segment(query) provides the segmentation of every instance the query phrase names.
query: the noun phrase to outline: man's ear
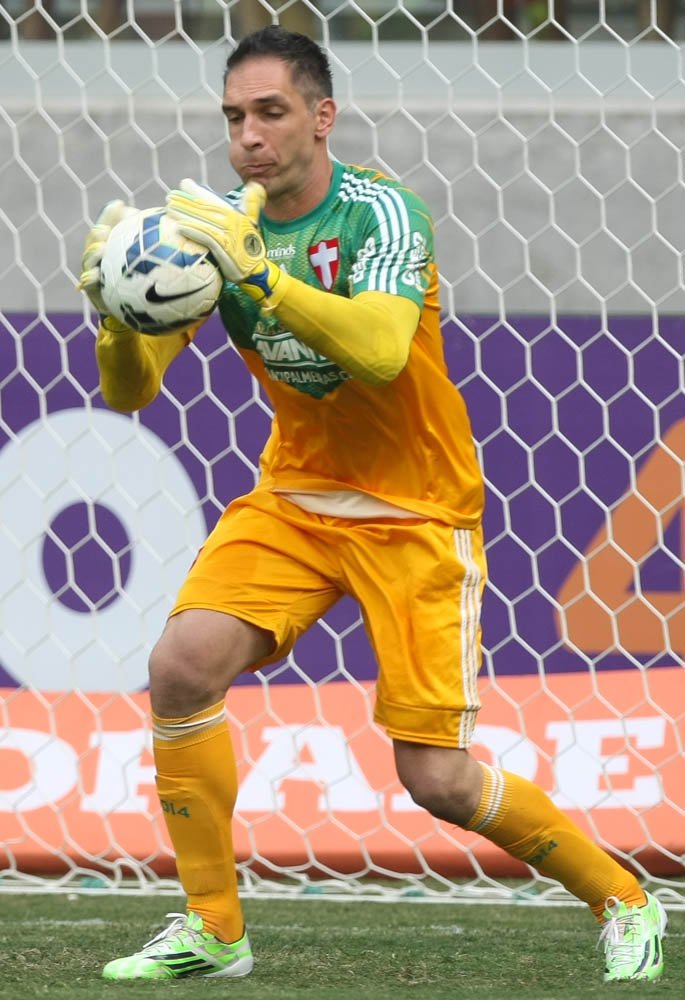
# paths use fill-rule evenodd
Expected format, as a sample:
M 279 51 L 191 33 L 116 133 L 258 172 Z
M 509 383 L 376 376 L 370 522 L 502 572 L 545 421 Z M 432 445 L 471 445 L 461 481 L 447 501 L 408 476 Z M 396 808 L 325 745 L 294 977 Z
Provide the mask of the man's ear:
M 326 138 L 332 130 L 336 119 L 337 109 L 335 102 L 332 98 L 323 98 L 318 102 L 315 112 L 315 120 L 316 124 L 315 131 L 316 138 Z

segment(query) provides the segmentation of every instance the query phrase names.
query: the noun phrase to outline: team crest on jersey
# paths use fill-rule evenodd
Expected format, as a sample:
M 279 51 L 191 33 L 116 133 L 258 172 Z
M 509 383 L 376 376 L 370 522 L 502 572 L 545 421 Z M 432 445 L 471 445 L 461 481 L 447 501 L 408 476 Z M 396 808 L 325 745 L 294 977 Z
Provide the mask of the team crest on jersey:
M 329 290 L 333 287 L 338 273 L 340 256 L 338 239 L 319 240 L 308 248 L 308 255 L 313 268 L 320 282 L 325 289 Z

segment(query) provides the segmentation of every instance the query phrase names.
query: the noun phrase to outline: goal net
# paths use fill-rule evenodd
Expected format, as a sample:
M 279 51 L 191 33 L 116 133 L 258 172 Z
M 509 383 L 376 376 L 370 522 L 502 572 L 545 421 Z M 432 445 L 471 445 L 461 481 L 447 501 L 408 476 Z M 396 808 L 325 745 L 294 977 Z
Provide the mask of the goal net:
M 551 3 L 351 2 L 93 2 L 16 2 L 0 7 L 0 228 L 0 688 L 0 887 L 176 889 L 174 862 L 155 791 L 147 714 L 146 661 L 188 565 L 228 500 L 252 488 L 271 413 L 215 316 L 169 374 L 160 397 L 138 415 L 108 411 L 97 390 L 93 318 L 75 288 L 84 233 L 105 202 L 117 196 L 141 208 L 158 205 L 184 175 L 226 192 L 233 185 L 219 103 L 229 41 L 272 19 L 308 32 L 329 47 L 340 114 L 331 150 L 341 160 L 376 165 L 420 192 L 435 216 L 447 366 L 466 398 L 487 482 L 486 534 L 490 573 L 483 618 L 485 650 L 475 754 L 536 781 L 589 833 L 673 904 L 683 905 L 685 626 L 683 503 L 685 446 L 682 148 L 685 88 L 680 47 L 652 2 L 641 24 L 631 22 L 620 4 Z M 418 810 L 396 781 L 388 738 L 372 724 L 375 667 L 356 603 L 346 598 L 304 638 L 286 661 L 237 685 L 226 700 L 242 779 L 234 832 L 244 891 L 425 898 L 569 901 L 560 889 L 471 833 L 460 832 Z

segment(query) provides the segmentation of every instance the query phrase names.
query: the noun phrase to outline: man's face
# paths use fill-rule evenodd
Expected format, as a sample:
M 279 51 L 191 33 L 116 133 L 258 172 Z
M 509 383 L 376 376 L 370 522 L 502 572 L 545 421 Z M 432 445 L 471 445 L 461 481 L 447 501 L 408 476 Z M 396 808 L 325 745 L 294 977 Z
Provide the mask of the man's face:
M 230 71 L 225 85 L 223 109 L 228 122 L 231 163 L 243 181 L 256 180 L 266 188 L 268 200 L 272 203 L 300 195 L 307 187 L 320 164 L 321 155 L 327 157 L 325 138 L 330 128 L 326 121 L 334 102 L 327 100 L 312 102 L 293 84 L 290 66 L 275 56 L 251 57 Z

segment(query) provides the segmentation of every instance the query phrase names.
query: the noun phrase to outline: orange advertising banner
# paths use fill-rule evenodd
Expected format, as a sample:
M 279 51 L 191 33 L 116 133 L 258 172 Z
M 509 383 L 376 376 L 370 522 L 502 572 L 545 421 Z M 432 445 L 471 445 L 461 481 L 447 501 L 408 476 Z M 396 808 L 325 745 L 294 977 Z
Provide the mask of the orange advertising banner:
M 234 688 L 227 700 L 241 782 L 235 825 L 237 860 L 259 867 L 290 866 L 322 872 L 421 871 L 421 859 L 444 875 L 474 874 L 470 851 L 488 875 L 524 873 L 525 869 L 478 836 L 436 821 L 414 804 L 396 780 L 389 741 L 371 722 L 372 684 L 334 682 L 317 685 L 252 685 Z M 481 682 L 482 710 L 473 748 L 477 758 L 534 779 L 591 835 L 616 852 L 632 855 L 653 872 L 665 874 L 680 870 L 679 859 L 685 851 L 685 715 L 685 671 L 677 668 L 560 675 L 511 677 Z M 103 868 L 120 858 L 133 857 L 161 874 L 174 873 L 173 858 L 156 795 L 146 695 L 55 693 L 2 689 L 3 729 L 0 739 L 0 866 L 54 872 L 74 863 Z

